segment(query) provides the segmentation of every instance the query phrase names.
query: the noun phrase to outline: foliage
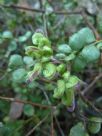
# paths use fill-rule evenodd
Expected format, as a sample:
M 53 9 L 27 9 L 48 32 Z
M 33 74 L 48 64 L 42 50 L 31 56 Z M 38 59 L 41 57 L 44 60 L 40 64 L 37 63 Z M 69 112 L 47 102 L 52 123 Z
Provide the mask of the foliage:
M 102 130 L 101 126 L 102 122 L 102 105 L 101 107 L 102 100 L 101 91 L 102 85 L 100 79 L 96 85 L 89 90 L 90 96 L 84 96 L 83 90 L 87 88 L 87 84 L 91 82 L 97 74 L 102 72 L 102 40 L 97 38 L 94 30 L 90 28 L 90 23 L 98 31 L 98 35 L 102 36 L 102 24 L 101 9 L 99 4 L 101 1 L 96 1 L 95 4 L 91 1 L 83 0 L 82 2 L 74 0 L 64 0 L 60 2 L 56 0 L 52 2 L 44 0 L 42 4 L 38 1 L 27 1 L 9 0 L 11 1 L 3 0 L 0 3 L 0 22 L 1 26 L 0 31 L 0 66 L 1 70 L 0 77 L 0 120 L 1 118 L 0 127 L 0 136 L 22 136 L 28 134 L 33 127 L 37 129 L 31 134 L 36 136 L 45 135 L 50 135 L 53 130 L 55 136 L 63 134 L 71 136 L 92 136 L 96 134 L 100 136 Z M 26 6 L 30 9 L 32 8 L 39 9 L 43 6 L 46 11 L 45 13 L 25 10 L 17 8 L 9 7 L 8 8 L 4 6 L 6 4 L 15 4 L 22 6 Z M 85 13 L 89 23 L 84 22 L 82 14 L 76 14 L 71 11 L 78 9 L 80 6 L 85 8 Z M 97 12 L 90 8 L 90 4 L 95 6 L 99 6 L 100 10 Z M 73 13 L 70 15 L 60 14 L 59 12 L 65 10 Z M 11 103 L 4 101 L 10 99 Z M 88 3 L 87 8 L 85 3 Z M 58 11 L 58 13 L 54 12 Z

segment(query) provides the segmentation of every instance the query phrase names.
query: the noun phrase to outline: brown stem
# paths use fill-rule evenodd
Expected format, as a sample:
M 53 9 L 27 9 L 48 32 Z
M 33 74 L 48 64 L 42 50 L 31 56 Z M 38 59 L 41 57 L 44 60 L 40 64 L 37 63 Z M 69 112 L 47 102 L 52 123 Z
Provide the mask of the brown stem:
M 92 89 L 91 88 L 95 85 L 98 80 L 102 78 L 102 73 L 97 76 L 95 78 L 88 86 L 88 87 L 85 88 L 82 92 L 83 95 L 87 94 L 86 95 L 88 96 L 91 92 L 92 94 Z
M 82 9 L 81 14 L 85 22 L 90 28 L 90 30 L 91 28 L 96 38 L 96 40 L 99 40 L 100 39 L 100 35 L 99 34 L 95 28 L 92 24 L 92 23 L 89 22 L 87 18 L 87 16 L 84 10 L 83 11 Z
M 0 96 L 0 99 L 3 100 L 9 101 L 12 102 L 16 102 L 20 103 L 29 104 L 35 107 L 37 107 L 45 109 L 54 108 L 54 106 L 47 105 L 43 105 L 36 103 L 34 103 L 30 101 L 26 101 L 18 99 L 11 98 Z

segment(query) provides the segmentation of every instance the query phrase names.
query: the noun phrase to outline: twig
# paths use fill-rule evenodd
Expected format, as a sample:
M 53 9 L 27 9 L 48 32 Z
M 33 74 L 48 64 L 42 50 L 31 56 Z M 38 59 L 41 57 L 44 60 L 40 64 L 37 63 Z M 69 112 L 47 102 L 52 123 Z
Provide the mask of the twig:
M 54 116 L 56 123 L 57 126 L 60 132 L 61 136 L 65 136 L 63 131 L 61 127 L 60 126 L 59 122 L 56 116 Z
M 51 108 L 51 113 L 52 115 L 55 119 L 56 124 L 58 128 L 61 135 L 61 136 L 65 136 L 63 131 L 62 128 L 61 128 L 57 118 L 53 113 L 53 110 L 56 108 Z M 42 92 L 43 92 L 46 99 L 49 105 L 51 105 L 51 102 L 46 92 L 41 88 Z
M 53 116 L 53 112 L 51 110 L 51 136 L 54 136 L 54 127 Z
M 86 95 L 84 94 L 89 95 L 91 93 L 92 93 L 93 90 L 91 89 L 95 84 L 98 80 L 102 78 L 102 73 L 97 76 L 95 78 L 88 86 L 89 87 L 87 87 L 82 91 L 82 95 Z
M 102 111 L 102 110 L 101 110 L 94 106 L 96 105 L 93 104 L 83 95 L 82 94 L 79 89 L 77 92 L 82 100 L 88 105 L 93 108 L 96 112 L 101 113 Z
M 0 99 L 3 100 L 9 101 L 12 102 L 16 102 L 20 103 L 29 104 L 35 107 L 37 107 L 45 109 L 54 108 L 54 106 L 47 105 L 43 105 L 36 103 L 34 103 L 30 101 L 26 101 L 18 99 L 11 98 L 0 96 Z
M 38 127 L 48 118 L 48 114 L 46 117 L 42 119 L 39 123 L 28 132 L 25 136 L 30 136 L 36 129 Z
M 45 12 L 43 13 L 42 14 L 43 25 L 44 29 L 44 33 L 47 38 L 47 26 L 46 13 L 45 15 L 46 11 L 45 11 L 42 0 L 39 0 L 40 5 L 40 9 L 44 10 Z
M 75 14 L 82 15 L 83 19 L 84 19 L 86 24 L 91 28 L 94 33 L 97 40 L 101 39 L 100 38 L 100 36 L 94 26 L 88 21 L 87 16 L 84 10 L 82 9 L 78 10 L 80 11 L 60 11 L 56 10 L 58 11 L 55 10 L 51 12 L 51 14 L 64 15 L 62 14 L 67 15 L 71 15 Z M 40 13 L 41 13 L 45 14 L 46 12 L 46 10 L 42 9 L 38 9 L 30 8 L 22 6 L 20 6 L 12 4 L 7 5 L 5 4 L 0 4 L 1 7 L 6 8 L 11 8 L 16 9 L 14 8 L 19 9 L 20 9 L 24 10 L 29 11 Z M 40 0 L 40 4 L 41 2 L 41 0 Z
M 5 4 L 0 4 L 1 7 L 8 8 L 18 9 L 30 11 L 35 12 L 41 13 L 45 13 L 47 11 L 43 9 L 38 9 L 30 8 L 22 6 L 20 6 L 12 4 L 7 5 Z M 70 14 L 68 15 L 77 14 L 81 14 L 81 13 L 80 9 L 79 11 L 56 11 L 56 10 L 51 13 L 56 14 L 67 14 L 65 15 Z
M 92 23 L 89 22 L 87 18 L 87 16 L 84 10 L 83 11 L 82 9 L 81 14 L 85 22 L 90 28 L 90 30 L 91 28 L 96 38 L 96 40 L 99 40 L 100 38 L 100 36 L 95 28 L 92 24 Z
M 30 8 L 22 6 L 20 6 L 12 4 L 7 5 L 5 4 L 0 4 L 1 7 L 8 8 L 18 9 L 30 11 L 35 12 L 41 13 L 45 13 L 45 10 L 39 9 Z

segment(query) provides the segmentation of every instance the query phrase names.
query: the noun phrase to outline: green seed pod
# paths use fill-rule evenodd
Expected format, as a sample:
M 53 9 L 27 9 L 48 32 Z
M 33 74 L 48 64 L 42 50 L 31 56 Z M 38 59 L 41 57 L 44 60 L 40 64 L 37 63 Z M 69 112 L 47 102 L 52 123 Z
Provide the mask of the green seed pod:
M 66 66 L 65 64 L 59 64 L 61 65 L 57 66 L 57 72 L 60 72 L 58 73 L 63 74 L 65 72 Z
M 46 63 L 44 66 L 43 73 L 44 77 L 50 80 L 51 79 L 55 76 L 56 72 L 56 66 L 52 63 Z
M 57 49 L 58 52 L 67 54 L 71 53 L 72 50 L 71 49 L 69 45 L 65 44 L 62 44 L 58 46 L 58 51 Z
M 55 88 L 53 97 L 56 98 L 61 98 L 63 96 L 65 89 L 65 81 L 63 80 L 58 80 L 57 83 L 57 88 Z
M 98 60 L 100 56 L 100 52 L 99 49 L 97 49 L 94 45 L 90 45 L 88 46 L 87 46 L 83 49 L 81 53 L 80 53 L 82 57 L 87 61 L 85 62 L 94 62 Z
M 90 133 L 95 134 L 96 134 L 100 131 L 101 127 L 102 119 L 101 118 L 93 117 L 91 119 L 90 117 L 90 122 L 88 124 L 88 129 Z

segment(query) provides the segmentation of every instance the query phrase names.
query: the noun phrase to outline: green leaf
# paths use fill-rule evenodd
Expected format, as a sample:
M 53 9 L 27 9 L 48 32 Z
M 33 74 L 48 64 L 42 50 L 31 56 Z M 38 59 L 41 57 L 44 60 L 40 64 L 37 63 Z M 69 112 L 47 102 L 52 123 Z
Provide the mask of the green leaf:
M 17 54 L 13 54 L 15 55 L 11 55 L 9 61 L 9 65 L 8 63 L 9 67 L 14 68 L 18 67 L 23 65 L 23 61 L 22 56 L 21 56 Z
M 61 76 L 63 77 L 65 81 L 68 81 L 70 76 L 70 72 L 68 71 L 66 72 Z
M 32 46 L 28 46 L 26 47 L 25 48 L 25 54 L 31 57 L 37 58 L 37 59 L 42 57 L 42 50 L 41 50 L 37 47 Z
M 15 51 L 17 48 L 17 44 L 15 40 L 14 40 L 12 41 L 11 41 L 8 47 L 8 50 L 11 51 Z
M 95 41 L 96 41 L 93 31 L 89 28 L 87 27 L 83 28 L 77 33 L 80 35 L 80 39 L 85 43 L 83 44 L 87 44 L 86 45 Z
M 80 122 L 78 123 L 74 126 L 71 128 L 69 136 L 89 136 L 87 132 L 85 130 L 84 125 Z
M 59 64 L 61 65 L 57 66 L 57 72 L 60 72 L 58 73 L 63 74 L 65 72 L 66 66 L 65 64 Z
M 26 78 L 28 83 L 32 82 L 35 78 L 36 79 L 41 72 L 42 68 L 42 64 L 40 63 L 35 63 L 34 68 L 32 71 L 28 72 L 27 77 Z
M 97 43 L 97 48 L 100 50 L 102 50 L 102 42 L 98 44 Z
M 76 56 L 74 53 L 72 53 L 66 57 L 65 58 L 64 60 L 67 62 L 68 62 L 74 59 Z
M 74 76 L 70 76 L 66 84 L 66 88 L 69 89 L 67 88 L 71 88 L 78 84 L 79 80 L 80 81 L 78 77 Z
M 12 73 L 12 78 L 13 82 L 20 83 L 24 82 L 25 80 L 26 75 L 27 73 L 25 69 L 21 68 L 20 68 L 16 70 Z
M 90 46 L 86 46 L 82 51 L 81 54 L 84 59 L 88 62 L 94 62 L 98 60 L 100 56 L 100 52 L 99 49 L 98 49 L 93 45 L 88 45 Z
M 61 53 L 57 53 L 55 56 L 56 58 L 60 60 L 64 60 L 66 56 L 65 54 Z
M 81 56 L 76 57 L 74 61 L 73 62 L 73 67 L 72 65 L 73 70 L 77 72 L 82 70 L 83 69 L 84 69 L 87 64 L 86 60 L 80 55 Z
M 30 67 L 34 65 L 34 61 L 32 57 L 26 56 L 24 56 L 23 60 L 25 64 L 29 67 Z
M 27 31 L 24 35 L 19 37 L 18 40 L 20 42 L 25 42 L 29 39 L 31 35 L 31 31 Z
M 57 83 L 57 88 L 55 88 L 53 97 L 56 98 L 61 98 L 63 95 L 65 91 L 65 81 L 63 80 L 58 80 Z
M 58 51 L 57 49 L 58 52 L 67 54 L 71 53 L 72 50 L 71 49 L 69 45 L 65 44 L 62 44 L 58 46 Z
M 89 132 L 93 134 L 97 134 L 101 129 L 102 118 L 96 117 L 92 117 L 88 119 L 90 120 L 88 123 L 88 128 Z
M 76 33 L 72 35 L 69 40 L 69 45 L 73 51 L 74 50 L 79 51 L 80 49 L 84 47 L 85 43 L 84 40 L 83 42 L 81 38 L 80 40 L 80 35 L 77 34 L 79 33 Z
M 34 107 L 31 105 L 28 104 L 24 105 L 24 114 L 27 116 L 33 116 L 34 114 Z
M 49 47 L 48 46 L 44 46 L 42 50 L 43 51 L 43 55 L 47 56 L 51 56 L 53 54 L 53 50 Z
M 68 107 L 71 107 L 73 104 L 75 98 L 74 97 L 74 89 L 72 88 L 68 89 L 67 88 L 63 96 L 62 97 L 62 103 Z
M 11 31 L 4 31 L 2 35 L 2 38 L 7 39 L 12 39 L 13 37 L 13 35 Z
M 55 76 L 56 72 L 56 66 L 52 63 L 48 62 L 50 63 L 45 64 L 43 71 L 43 74 L 45 78 L 50 79 L 51 79 Z
M 69 44 L 72 49 L 78 51 L 81 49 L 86 45 L 95 41 L 95 37 L 91 29 L 87 27 L 86 27 L 82 29 L 76 33 L 71 36 L 69 40 Z
M 51 47 L 51 43 L 50 42 L 43 34 L 39 33 L 35 33 L 34 35 L 33 33 L 32 40 L 33 44 L 39 47 L 39 48 L 43 48 L 45 46 Z

